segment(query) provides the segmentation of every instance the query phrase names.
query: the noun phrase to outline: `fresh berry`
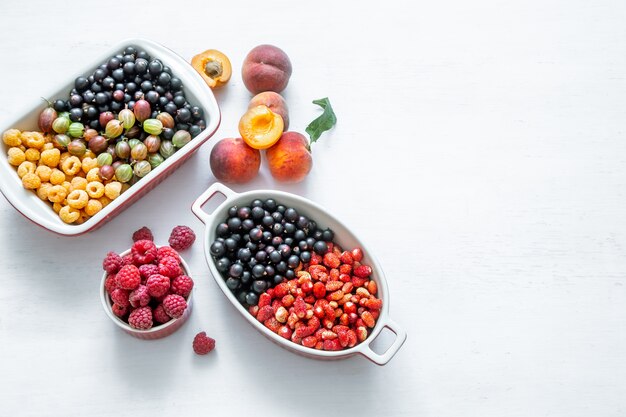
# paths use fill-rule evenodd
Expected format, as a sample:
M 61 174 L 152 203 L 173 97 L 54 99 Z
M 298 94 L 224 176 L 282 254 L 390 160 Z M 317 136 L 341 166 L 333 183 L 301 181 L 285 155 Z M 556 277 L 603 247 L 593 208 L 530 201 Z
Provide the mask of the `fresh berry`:
M 163 246 L 159 248 L 158 249 L 158 261 L 166 257 L 174 257 L 179 263 L 180 261 L 180 257 L 177 251 L 172 248 L 169 246 Z
M 152 308 L 145 306 L 147 307 L 140 307 L 133 310 L 130 314 L 128 318 L 128 322 L 130 326 L 136 329 L 142 330 L 146 330 L 151 328 L 153 324 L 152 313 Z
M 183 297 L 179 295 L 175 294 L 168 294 L 163 300 L 163 306 L 165 311 L 170 317 L 175 318 L 180 318 L 184 312 L 187 307 L 187 303 Z
M 145 264 L 149 264 L 156 260 L 158 252 L 156 245 L 150 240 L 139 240 L 134 243 L 131 249 L 132 256 L 135 264 L 141 265 Z
M 163 304 L 159 304 L 158 306 L 153 309 L 153 318 L 155 322 L 162 324 L 167 322 L 171 320 L 171 318 L 165 311 Z
M 139 286 L 141 281 L 139 270 L 136 266 L 132 265 L 124 265 L 116 275 L 116 279 L 117 283 L 120 288 L 129 290 L 133 290 Z
M 114 315 L 121 318 L 125 317 L 128 312 L 128 308 L 114 303 L 111 307 L 111 309 Z
M 153 235 L 150 229 L 145 226 L 138 230 L 133 233 L 132 238 L 133 242 L 136 242 L 140 240 L 148 240 L 153 241 L 154 239 Z
M 103 269 L 109 274 L 113 274 L 117 272 L 124 264 L 123 260 L 121 256 L 114 252 L 108 252 L 106 256 L 103 261 Z
M 111 274 L 106 277 L 104 285 L 105 289 L 109 295 L 117 288 L 116 276 L 115 274 Z
M 123 266 L 128 265 L 134 265 L 134 263 L 132 253 L 129 253 L 122 258 L 123 260 Z
M 215 340 L 207 336 L 205 332 L 200 332 L 194 337 L 193 344 L 193 349 L 196 354 L 200 355 L 204 355 L 212 351 L 215 347 Z
M 168 257 L 166 256 L 159 261 L 159 273 L 167 277 L 174 278 L 181 274 L 181 269 L 179 263 L 177 259 L 173 257 Z
M 196 238 L 195 234 L 192 229 L 186 226 L 176 226 L 172 231 L 168 241 L 171 247 L 177 251 L 184 250 L 188 248 L 192 245 Z
M 154 274 L 149 277 L 146 281 L 146 285 L 148 294 L 153 297 L 161 297 L 167 293 L 170 288 L 170 280 L 168 277 L 158 274 Z
M 145 282 L 150 275 L 158 274 L 159 272 L 158 266 L 153 264 L 145 264 L 138 267 L 142 280 L 142 282 Z
M 147 286 L 143 285 L 139 285 L 137 288 L 130 293 L 129 298 L 130 305 L 135 308 L 139 307 L 143 307 L 147 305 L 150 301 L 150 297 Z
M 172 280 L 171 285 L 171 291 L 173 294 L 177 294 L 185 298 L 189 296 L 194 284 L 193 280 L 189 277 L 185 275 L 180 275 Z
M 129 291 L 121 288 L 116 288 L 118 289 L 113 290 L 110 296 L 113 302 L 118 305 L 123 307 L 127 307 L 130 305 L 129 300 Z

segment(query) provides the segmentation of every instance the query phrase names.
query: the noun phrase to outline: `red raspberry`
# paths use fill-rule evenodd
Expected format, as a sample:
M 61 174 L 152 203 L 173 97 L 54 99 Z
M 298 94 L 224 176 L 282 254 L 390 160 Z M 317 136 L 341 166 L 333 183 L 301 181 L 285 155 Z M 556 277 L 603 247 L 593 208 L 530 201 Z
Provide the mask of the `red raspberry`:
M 126 255 L 122 258 L 123 260 L 123 265 L 134 265 L 133 258 L 132 254 L 130 253 Z
M 114 274 L 109 274 L 105 280 L 104 287 L 108 294 L 111 294 L 113 290 L 117 289 L 116 275 Z
M 154 274 L 149 277 L 146 281 L 146 285 L 148 294 L 153 297 L 160 297 L 166 294 L 170 288 L 170 280 L 168 277 L 158 274 Z
M 130 314 L 128 318 L 128 322 L 130 326 L 136 329 L 143 330 L 150 329 L 153 325 L 152 312 L 152 308 L 145 306 L 147 307 L 140 307 L 133 310 Z
M 150 229 L 145 226 L 138 230 L 133 233 L 132 238 L 133 242 L 136 242 L 140 240 L 148 240 L 153 241 L 154 239 L 153 235 Z
M 106 256 L 103 261 L 102 265 L 104 270 L 109 274 L 113 274 L 117 272 L 123 265 L 123 260 L 121 256 L 114 252 L 108 252 Z
M 150 301 L 150 297 L 148 289 L 145 285 L 139 285 L 139 287 L 131 292 L 129 296 L 129 301 L 131 306 L 136 308 L 139 307 L 143 307 L 147 305 Z
M 180 257 L 177 251 L 172 248 L 169 246 L 163 246 L 159 248 L 158 249 L 158 261 L 160 261 L 165 257 L 170 256 L 175 258 L 179 263 L 180 261 Z
M 171 320 L 171 318 L 165 311 L 163 304 L 159 304 L 156 308 L 153 309 L 153 315 L 154 321 L 158 323 L 163 324 Z
M 193 344 L 193 349 L 196 354 L 200 355 L 204 355 L 212 351 L 215 347 L 215 340 L 207 336 L 205 332 L 200 332 L 194 337 Z
M 163 300 L 163 306 L 165 311 L 170 317 L 175 318 L 180 318 L 184 312 L 187 307 L 187 303 L 183 297 L 179 295 L 175 294 L 168 294 Z
M 168 257 L 166 256 L 159 261 L 159 274 L 172 278 L 179 276 L 182 272 L 177 259 L 173 257 Z
M 113 314 L 120 318 L 124 318 L 128 312 L 128 308 L 114 303 L 111 307 Z
M 133 258 L 135 264 L 143 265 L 144 264 L 149 264 L 156 260 L 158 254 L 156 245 L 152 241 L 148 240 L 139 240 L 132 245 L 131 251 Z
M 116 304 L 122 307 L 127 307 L 130 305 L 129 298 L 129 291 L 120 288 L 116 288 L 118 289 L 113 290 L 110 296 L 112 301 Z
M 158 274 L 159 272 L 158 266 L 153 264 L 144 264 L 146 265 L 142 265 L 137 269 L 139 269 L 143 284 L 147 279 L 147 278 L 151 276 L 151 275 Z
M 196 236 L 192 229 L 186 226 L 179 226 L 181 225 L 175 227 L 172 231 L 168 241 L 171 247 L 178 251 L 187 249 L 192 245 L 195 240 Z
M 189 296 L 194 284 L 193 280 L 189 277 L 185 275 L 180 275 L 172 280 L 171 285 L 171 292 L 179 295 L 185 298 Z
M 124 289 L 131 290 L 135 289 L 140 285 L 141 279 L 139 271 L 137 267 L 133 265 L 127 265 L 122 267 L 116 276 L 116 280 L 119 287 Z

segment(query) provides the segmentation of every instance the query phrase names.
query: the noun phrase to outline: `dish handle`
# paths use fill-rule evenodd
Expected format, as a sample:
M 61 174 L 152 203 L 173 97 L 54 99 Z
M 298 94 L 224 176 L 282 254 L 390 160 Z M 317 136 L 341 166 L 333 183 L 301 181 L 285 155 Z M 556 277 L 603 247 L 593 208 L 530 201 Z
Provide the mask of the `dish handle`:
M 210 200 L 215 194 L 219 193 L 223 195 L 228 200 L 237 194 L 237 193 L 232 190 L 224 185 L 218 182 L 211 185 L 205 192 L 198 197 L 192 205 L 192 210 L 195 215 L 199 218 L 199 220 L 206 224 L 210 224 L 212 213 L 208 213 L 203 210 L 202 206 Z
M 373 351 L 370 347 L 370 345 L 375 339 L 365 341 L 361 346 L 360 353 L 373 362 L 380 366 L 387 364 L 393 357 L 404 343 L 407 337 L 406 331 L 391 319 L 387 319 L 383 327 L 385 327 L 392 331 L 396 336 L 394 341 L 384 353 L 380 354 Z

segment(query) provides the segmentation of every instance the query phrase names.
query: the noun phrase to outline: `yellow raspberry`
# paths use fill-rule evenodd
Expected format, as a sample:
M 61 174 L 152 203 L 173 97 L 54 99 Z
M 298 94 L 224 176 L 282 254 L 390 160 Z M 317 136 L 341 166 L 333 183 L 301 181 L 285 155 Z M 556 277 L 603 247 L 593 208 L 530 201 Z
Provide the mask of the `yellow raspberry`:
M 105 195 L 111 200 L 115 200 L 120 195 L 122 187 L 122 183 L 115 181 L 105 185 Z
M 92 181 L 100 182 L 102 181 L 99 175 L 99 168 L 97 167 L 90 169 L 86 176 L 86 178 L 88 182 L 94 182 Z
M 84 209 L 84 211 L 87 215 L 92 216 L 98 213 L 103 207 L 102 203 L 99 200 L 95 199 L 90 199 L 87 204 L 87 205 Z
M 49 182 L 52 173 L 52 169 L 49 167 L 45 165 L 41 165 L 36 168 L 35 172 L 40 178 L 42 182 Z
M 29 189 L 36 189 L 41 185 L 41 181 L 40 179 L 36 174 L 32 173 L 26 173 L 22 178 L 22 184 L 24 188 Z
M 42 182 L 41 186 L 37 189 L 37 195 L 41 200 L 46 201 L 48 200 L 48 193 L 52 186 L 49 182 Z
M 97 159 L 92 158 L 88 157 L 84 157 L 82 160 L 82 169 L 84 173 L 88 173 L 91 169 L 98 167 Z
M 90 198 L 99 198 L 103 196 L 104 195 L 105 187 L 102 183 L 96 181 L 92 181 L 87 184 L 86 191 Z
M 73 190 L 67 197 L 68 205 L 73 208 L 80 209 L 84 208 L 87 204 L 89 199 L 88 195 L 85 191 L 81 190 Z
M 49 150 L 54 149 L 54 144 L 52 143 L 45 143 L 42 149 L 43 150 Z
M 81 167 L 81 163 L 78 157 L 74 156 L 71 156 L 65 160 L 61 166 L 61 168 L 65 174 L 70 175 L 74 175 L 80 171 Z
M 67 195 L 67 191 L 63 186 L 59 185 L 53 185 L 48 191 L 48 200 L 53 203 L 61 203 L 65 200 Z
M 70 152 L 62 152 L 60 156 L 59 165 L 63 165 L 63 163 L 72 155 L 68 153 Z
M 11 165 L 15 166 L 19 166 L 21 163 L 25 161 L 25 153 L 19 148 L 17 147 L 13 147 L 9 149 L 7 153 L 8 157 L 8 161 Z
M 21 132 L 17 129 L 9 129 L 3 133 L 3 137 L 2 137 L 5 144 L 11 147 L 13 147 L 21 145 L 21 138 L 20 140 Z
M 34 148 L 30 148 L 25 151 L 25 157 L 27 161 L 37 162 L 40 158 L 40 151 Z
M 22 141 L 29 147 L 32 148 L 41 149 L 45 143 L 45 139 L 42 133 L 33 131 L 34 132 L 22 132 L 21 137 Z
M 71 183 L 73 190 L 86 190 L 86 189 L 88 182 L 85 178 L 76 176 L 78 177 L 76 177 L 72 178 Z
M 60 153 L 59 149 L 49 149 L 42 151 L 40 159 L 40 163 L 48 166 L 54 168 L 58 166 L 60 162 Z
M 17 173 L 20 178 L 22 178 L 27 174 L 34 174 L 35 172 L 36 166 L 33 162 L 27 161 L 25 161 L 21 163 L 17 169 Z
M 54 185 L 58 185 L 62 184 L 65 180 L 65 174 L 57 168 L 53 168 L 52 171 L 50 178 L 50 182 Z
M 80 210 L 77 210 L 77 209 L 70 206 L 63 206 L 60 210 L 58 214 L 62 221 L 66 223 L 71 224 L 77 221 L 80 217 Z
M 98 200 L 102 205 L 103 208 L 107 206 L 107 205 L 111 203 L 111 199 L 109 198 L 106 195 L 101 197 Z

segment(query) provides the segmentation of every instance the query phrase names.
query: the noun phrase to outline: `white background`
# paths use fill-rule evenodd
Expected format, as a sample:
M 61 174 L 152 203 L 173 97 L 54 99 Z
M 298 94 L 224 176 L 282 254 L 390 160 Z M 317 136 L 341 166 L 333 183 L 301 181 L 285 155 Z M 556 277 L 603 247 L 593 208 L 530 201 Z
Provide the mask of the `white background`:
M 623 416 L 626 412 L 626 140 L 626 4 L 618 1 L 547 0 L 519 2 L 477 1 L 404 2 L 271 2 L 157 1 L 60 3 L 41 1 L 3 2 L 0 23 L 1 118 L 15 117 L 17 109 L 54 87 L 119 40 L 139 36 L 158 41 L 188 59 L 204 49 L 217 48 L 230 56 L 235 71 L 229 85 L 216 94 L 224 115 L 219 131 L 188 163 L 148 195 L 101 229 L 77 238 L 60 238 L 26 221 L 2 198 L 0 203 L 0 415 L 31 416 L 196 415 L 531 416 Z M 255 181 L 235 189 L 277 188 L 306 196 L 331 210 L 373 248 L 386 273 L 390 289 L 390 314 L 408 333 L 408 341 L 387 366 L 378 368 L 360 356 L 338 362 L 320 362 L 294 355 L 269 342 L 242 319 L 219 290 L 206 265 L 200 239 L 186 256 L 196 280 L 195 307 L 189 322 L 174 335 L 159 341 L 139 341 L 121 332 L 106 317 L 99 302 L 100 262 L 107 250 L 126 250 L 133 230 L 148 224 L 163 244 L 173 226 L 187 223 L 200 235 L 203 226 L 190 212 L 191 202 L 214 181 L 207 158 L 216 140 L 237 135 L 237 123 L 250 97 L 240 78 L 241 61 L 252 46 L 274 43 L 289 53 L 295 70 L 285 95 L 291 110 L 291 129 L 300 131 L 320 113 L 310 100 L 329 96 L 339 118 L 336 128 L 313 145 L 314 168 L 305 182 L 295 186 L 275 183 L 265 168 Z M 192 354 L 191 338 L 203 329 L 217 340 L 217 350 L 205 358 Z

